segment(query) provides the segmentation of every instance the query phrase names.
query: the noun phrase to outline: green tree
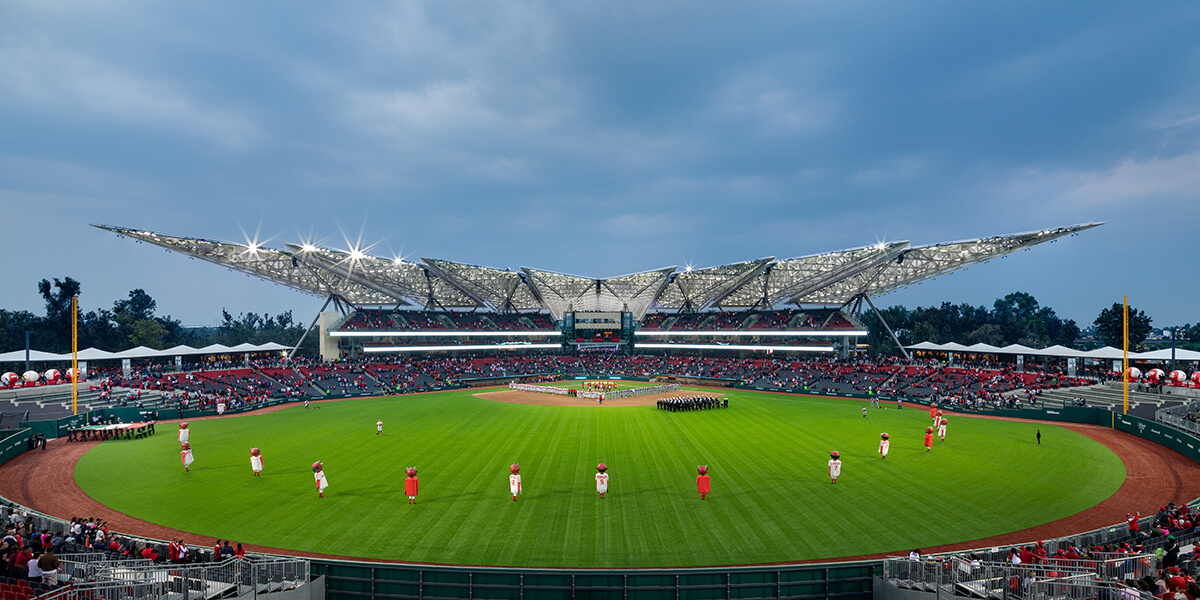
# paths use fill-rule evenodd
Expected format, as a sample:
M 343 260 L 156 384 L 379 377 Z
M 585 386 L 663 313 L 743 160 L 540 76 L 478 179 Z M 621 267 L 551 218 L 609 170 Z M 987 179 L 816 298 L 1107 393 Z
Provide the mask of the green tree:
M 1098 334 L 1107 345 L 1120 348 L 1123 344 L 1123 304 L 1115 303 L 1110 307 L 1102 310 L 1094 322 Z M 1151 329 L 1151 318 L 1142 311 L 1131 306 L 1129 310 L 1129 342 L 1131 347 L 1141 343 L 1145 340 Z
M 33 346 L 51 352 L 63 353 L 70 349 L 71 326 L 71 298 L 79 295 L 81 287 L 79 282 L 70 277 L 61 280 L 54 278 L 53 283 L 44 279 L 39 282 L 38 289 L 46 304 L 46 315 L 31 337 Z
M 11 311 L 0 309 L 0 351 L 7 351 L 19 349 L 23 349 L 25 344 L 25 332 L 28 331 L 32 333 L 40 327 L 40 319 L 34 314 L 27 311 Z

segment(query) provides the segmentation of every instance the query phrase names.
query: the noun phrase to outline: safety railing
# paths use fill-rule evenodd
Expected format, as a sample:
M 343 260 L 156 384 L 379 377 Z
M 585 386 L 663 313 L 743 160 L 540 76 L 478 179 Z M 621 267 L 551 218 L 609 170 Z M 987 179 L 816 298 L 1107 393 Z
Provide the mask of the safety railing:
M 249 559 L 231 558 L 217 563 L 169 564 L 157 564 L 141 560 L 83 562 L 63 561 L 60 577 L 65 586 L 44 597 L 49 598 L 127 598 L 135 600 L 186 600 L 192 598 L 208 598 L 262 594 L 293 589 L 307 583 L 311 574 L 308 560 L 281 558 Z
M 1028 600 L 1155 600 L 1153 595 L 1115 581 L 1105 581 L 1078 575 L 1072 575 L 1063 577 L 1040 579 L 1035 578 L 1022 580 L 1016 590 L 1008 596 Z
M 1102 581 L 1113 582 L 1140 578 L 1154 573 L 1155 563 L 1151 554 L 1119 555 L 1109 558 L 1094 557 L 1086 559 L 1044 559 L 1042 563 L 1019 564 L 970 560 L 957 556 L 935 559 L 914 560 L 901 557 L 892 557 L 884 560 L 883 579 L 898 588 L 979 598 L 1026 598 L 1030 583 L 1051 580 L 1063 582 L 1081 581 L 1088 582 Z

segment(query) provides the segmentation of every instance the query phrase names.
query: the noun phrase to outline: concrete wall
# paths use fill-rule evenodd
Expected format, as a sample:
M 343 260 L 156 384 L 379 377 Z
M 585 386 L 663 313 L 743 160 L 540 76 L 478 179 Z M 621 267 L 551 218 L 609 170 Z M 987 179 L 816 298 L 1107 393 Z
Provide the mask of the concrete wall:
M 336 329 L 341 318 L 339 314 L 335 312 L 322 312 L 319 316 L 319 349 L 322 360 L 327 362 L 336 360 L 340 358 L 340 353 L 338 347 L 338 340 L 328 335 L 330 330 Z

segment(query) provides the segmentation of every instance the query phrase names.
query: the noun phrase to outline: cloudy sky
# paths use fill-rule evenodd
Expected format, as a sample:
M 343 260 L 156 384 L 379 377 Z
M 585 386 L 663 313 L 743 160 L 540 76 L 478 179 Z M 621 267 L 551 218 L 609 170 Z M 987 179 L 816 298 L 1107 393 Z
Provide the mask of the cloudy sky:
M 360 241 L 376 255 L 441 258 L 499 267 L 529 266 L 599 277 L 670 265 L 708 266 L 764 256 L 791 257 L 896 239 L 924 244 L 1093 221 L 1108 225 L 884 297 L 881 304 L 927 305 L 944 301 L 986 304 L 1011 291 L 1023 290 L 1084 325 L 1125 293 L 1160 326 L 1200 321 L 1196 264 L 1200 248 L 1200 11 L 1195 3 L 965 2 L 502 2 L 354 3 L 71 2 L 13 0 L 0 5 L 0 248 L 6 260 L 0 308 L 42 311 L 37 280 L 71 275 L 83 283 L 83 308 L 105 307 L 139 286 L 158 300 L 159 310 L 192 325 L 213 324 L 222 312 L 293 312 L 306 322 L 322 301 L 89 227 L 101 223 L 235 242 L 256 239 L 272 247 L 307 239 L 343 249 Z

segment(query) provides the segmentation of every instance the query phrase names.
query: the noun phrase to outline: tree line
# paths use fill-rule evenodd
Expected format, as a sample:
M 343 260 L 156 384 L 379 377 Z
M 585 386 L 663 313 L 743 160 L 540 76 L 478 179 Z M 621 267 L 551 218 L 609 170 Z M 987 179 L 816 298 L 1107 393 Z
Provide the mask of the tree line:
M 271 341 L 290 346 L 300 339 L 306 327 L 294 321 L 290 310 L 273 316 L 269 314 L 245 313 L 235 317 L 223 308 L 221 324 L 215 327 L 184 327 L 179 320 L 156 314 L 157 302 L 141 288 L 129 292 L 127 297 L 115 301 L 111 307 L 79 312 L 78 343 L 80 349 L 91 347 L 113 352 L 140 346 L 161 350 L 182 344 L 199 348 L 216 343 L 232 346 L 244 343 L 261 344 Z M 71 298 L 80 295 L 82 285 L 71 277 L 39 281 L 38 290 L 45 302 L 45 315 L 37 315 L 28 311 L 12 311 L 0 309 L 0 352 L 25 348 L 25 331 L 30 333 L 30 348 L 56 353 L 69 353 L 71 346 Z M 317 336 L 310 334 L 299 352 L 313 355 L 317 348 Z
M 1058 345 L 1079 349 L 1087 349 L 1081 339 L 1082 330 L 1074 320 L 1060 318 L 1052 308 L 1040 305 L 1034 296 L 1024 292 L 1014 292 L 996 300 L 991 308 L 946 302 L 937 307 L 920 307 L 910 310 L 902 306 L 892 306 L 879 311 L 904 346 L 923 342 L 942 343 L 955 342 L 967 345 L 982 343 L 1000 347 L 1015 344 L 1036 348 Z M 1091 325 L 1098 345 L 1121 346 L 1123 335 L 1123 307 L 1120 302 L 1102 310 Z M 873 354 L 900 354 L 883 325 L 873 311 L 864 313 L 862 319 L 870 332 L 867 339 Z M 1151 318 L 1139 309 L 1130 307 L 1130 347 L 1142 345 L 1151 331 Z M 1200 325 L 1180 328 L 1180 338 L 1188 342 L 1200 342 Z

